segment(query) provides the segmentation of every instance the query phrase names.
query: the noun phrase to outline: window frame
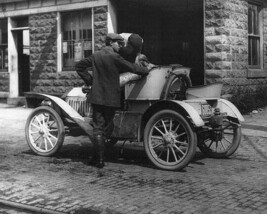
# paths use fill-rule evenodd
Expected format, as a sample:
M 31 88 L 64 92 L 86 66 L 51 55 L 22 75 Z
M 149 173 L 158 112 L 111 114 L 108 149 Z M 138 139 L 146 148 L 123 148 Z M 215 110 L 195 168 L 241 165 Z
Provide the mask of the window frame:
M 252 1 L 248 1 L 248 8 L 250 4 L 251 5 L 254 5 L 258 7 L 259 9 L 258 17 L 259 19 L 259 34 L 257 35 L 249 34 L 249 30 L 248 33 L 248 72 L 247 74 L 248 78 L 254 78 L 267 77 L 267 71 L 265 67 L 264 69 L 264 46 L 263 48 L 264 40 L 264 16 L 263 18 L 264 12 L 263 1 L 261 0 L 250 0 Z M 255 37 L 253 38 L 258 38 L 260 39 L 259 48 L 259 65 L 250 65 L 249 62 L 249 48 L 250 42 L 249 44 L 249 39 Z M 249 23 L 249 18 L 248 20 L 248 25 Z
M 91 13 L 91 34 L 92 49 L 92 53 L 94 53 L 94 35 L 93 12 L 94 12 L 93 8 L 87 8 L 83 9 L 67 11 L 64 11 L 58 12 L 58 36 L 59 34 L 58 41 L 58 57 L 59 61 L 58 66 L 58 71 L 66 72 L 70 71 L 74 71 L 74 67 L 69 67 L 69 68 L 64 66 L 64 61 L 63 63 L 64 58 L 63 48 L 63 41 L 64 43 L 63 34 L 64 34 L 63 29 L 63 24 L 62 18 L 63 14 L 69 13 L 73 13 L 86 12 L 86 11 Z M 75 60 L 75 58 L 73 55 L 73 60 Z M 85 39 L 82 40 L 85 41 Z

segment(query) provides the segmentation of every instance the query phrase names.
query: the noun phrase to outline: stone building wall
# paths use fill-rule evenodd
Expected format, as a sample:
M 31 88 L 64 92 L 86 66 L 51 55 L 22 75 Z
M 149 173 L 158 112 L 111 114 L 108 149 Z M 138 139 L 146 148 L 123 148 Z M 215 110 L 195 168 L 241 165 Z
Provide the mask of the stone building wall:
M 218 82 L 224 82 L 223 93 L 226 94 L 231 94 L 239 88 L 239 90 L 248 91 L 248 90 L 255 91 L 257 87 L 266 85 L 267 81 L 266 78 L 261 77 L 255 78 L 249 78 L 248 73 L 248 4 L 247 0 L 227 0 L 223 1 L 219 0 L 206 0 L 205 25 L 205 52 L 206 70 L 205 74 L 207 83 Z M 266 33 L 266 15 L 267 13 L 265 8 L 265 45 L 267 41 Z M 264 56 L 266 56 L 266 52 L 265 50 Z
M 108 10 L 107 6 L 102 6 L 104 7 L 98 7 L 94 8 L 94 35 L 95 43 L 94 45 L 95 51 L 99 50 L 105 43 L 105 39 L 107 32 L 107 14 Z
M 30 39 L 30 62 L 31 84 L 31 91 L 43 93 L 54 94 L 60 95 L 67 91 L 73 87 L 83 85 L 83 81 L 81 79 L 76 73 L 75 71 L 67 71 L 57 72 L 57 20 L 56 13 L 47 13 L 45 14 L 39 14 L 33 15 L 29 17 Z M 95 7 L 94 10 L 94 27 L 95 51 L 101 48 L 104 44 L 105 36 L 107 32 L 107 7 Z

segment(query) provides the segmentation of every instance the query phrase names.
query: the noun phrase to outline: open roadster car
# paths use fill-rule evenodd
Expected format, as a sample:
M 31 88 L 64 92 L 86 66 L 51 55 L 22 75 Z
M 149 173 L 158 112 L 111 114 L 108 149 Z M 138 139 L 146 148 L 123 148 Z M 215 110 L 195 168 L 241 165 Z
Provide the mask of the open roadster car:
M 208 156 L 214 158 L 226 158 L 233 154 L 239 146 L 241 139 L 241 123 L 244 119 L 238 110 L 231 102 L 220 98 L 222 84 L 215 84 L 196 87 L 192 87 L 189 75 L 191 69 L 178 65 L 154 67 L 146 77 L 130 81 L 125 80 L 132 74 L 127 73 L 121 75 L 121 81 L 124 85 L 122 89 L 122 107 L 116 113 L 114 120 L 114 128 L 106 143 L 111 146 L 120 140 L 143 143 L 145 151 L 149 159 L 156 167 L 167 170 L 180 170 L 187 166 L 195 154 L 197 147 Z M 26 97 L 29 104 L 36 107 L 29 116 L 27 120 L 25 130 L 27 142 L 31 150 L 41 156 L 51 156 L 59 150 L 63 143 L 66 129 L 70 133 L 74 133 L 77 127 L 91 138 L 92 130 L 90 123 L 92 111 L 86 97 L 90 96 L 90 91 L 86 94 L 82 92 L 82 88 L 74 88 L 62 98 L 38 93 L 29 93 Z

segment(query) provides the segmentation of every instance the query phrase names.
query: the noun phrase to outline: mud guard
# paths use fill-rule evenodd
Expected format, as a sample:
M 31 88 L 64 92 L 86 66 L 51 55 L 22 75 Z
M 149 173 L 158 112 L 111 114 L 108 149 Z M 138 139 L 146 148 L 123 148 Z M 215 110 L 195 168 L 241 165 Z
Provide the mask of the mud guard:
M 219 99 L 219 101 L 217 105 L 221 110 L 222 112 L 226 112 L 228 116 L 234 117 L 238 119 L 241 122 L 245 121 L 244 118 L 234 104 L 233 105 L 230 101 L 223 99 Z
M 171 101 L 176 103 L 180 106 L 187 112 L 195 126 L 198 127 L 204 126 L 205 124 L 203 120 L 200 116 L 198 112 L 190 105 L 182 101 L 174 100 L 176 101 Z
M 63 100 L 61 98 L 50 95 L 42 94 L 38 94 L 36 95 L 40 95 L 46 98 L 49 98 L 54 103 L 66 114 L 84 130 L 91 140 L 93 140 L 93 134 L 92 132 L 93 128 L 89 123 L 88 121 L 87 121 L 68 104 Z

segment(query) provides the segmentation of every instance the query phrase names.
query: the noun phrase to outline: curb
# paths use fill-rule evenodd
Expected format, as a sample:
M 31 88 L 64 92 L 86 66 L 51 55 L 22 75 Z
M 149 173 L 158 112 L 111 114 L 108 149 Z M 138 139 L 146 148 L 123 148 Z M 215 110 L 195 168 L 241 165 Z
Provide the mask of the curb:
M 265 126 L 260 125 L 256 124 L 251 124 L 243 123 L 241 127 L 242 127 L 242 133 L 243 135 L 252 136 L 262 137 L 267 138 L 267 127 Z
M 19 203 L 6 200 L 0 198 L 0 206 L 1 204 L 6 206 L 15 208 L 23 210 L 28 211 L 34 212 L 40 214 L 67 214 L 64 212 L 55 211 L 43 208 L 40 208 L 24 204 Z
M 264 131 L 267 132 L 267 127 L 262 125 L 254 124 L 250 124 L 244 123 L 243 125 L 242 123 L 242 128 L 256 130 L 260 131 Z
M 267 132 L 263 131 L 258 131 L 251 129 L 244 129 L 246 128 L 242 129 L 242 135 L 250 136 L 259 137 L 267 138 Z

